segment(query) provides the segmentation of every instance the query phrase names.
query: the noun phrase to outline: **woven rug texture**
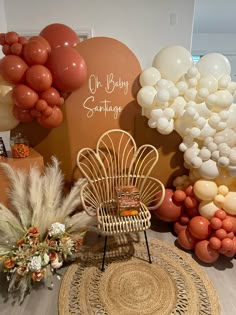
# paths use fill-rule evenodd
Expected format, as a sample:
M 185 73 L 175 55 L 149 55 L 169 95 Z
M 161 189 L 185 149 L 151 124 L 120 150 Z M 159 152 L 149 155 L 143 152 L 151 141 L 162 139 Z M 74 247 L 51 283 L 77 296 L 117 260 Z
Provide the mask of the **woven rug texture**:
M 86 251 L 78 261 L 69 267 L 63 278 L 60 289 L 58 303 L 59 315 L 165 315 L 169 314 L 214 315 L 220 314 L 220 308 L 217 293 L 207 275 L 201 268 L 188 254 L 169 244 L 157 239 L 149 239 L 149 246 L 153 264 L 149 263 L 145 241 L 124 237 L 117 238 L 109 237 L 108 242 L 105 271 L 100 270 L 103 252 L 103 239 Z

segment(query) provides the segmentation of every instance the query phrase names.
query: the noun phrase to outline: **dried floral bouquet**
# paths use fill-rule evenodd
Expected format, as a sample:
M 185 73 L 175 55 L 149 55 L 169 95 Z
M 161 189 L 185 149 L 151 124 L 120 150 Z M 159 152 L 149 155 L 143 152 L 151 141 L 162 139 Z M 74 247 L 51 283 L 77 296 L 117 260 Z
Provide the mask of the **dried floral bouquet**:
M 78 256 L 87 228 L 92 222 L 89 221 L 92 219 L 83 212 L 76 212 L 75 210 L 80 203 L 80 188 L 83 180 L 79 179 L 71 189 L 69 193 L 65 196 L 63 192 L 64 184 L 64 179 L 57 159 L 52 156 L 52 163 L 46 166 L 43 175 L 36 166 L 30 168 L 28 173 L 21 170 L 13 170 L 7 163 L 1 163 L 1 166 L 9 178 L 11 185 L 9 193 L 10 205 L 9 209 L 0 203 L 0 261 L 2 271 L 6 272 L 9 283 L 8 292 L 18 299 L 19 303 L 23 301 L 25 296 L 31 289 L 33 283 L 51 279 L 55 271 L 63 265 L 63 262 L 73 260 Z

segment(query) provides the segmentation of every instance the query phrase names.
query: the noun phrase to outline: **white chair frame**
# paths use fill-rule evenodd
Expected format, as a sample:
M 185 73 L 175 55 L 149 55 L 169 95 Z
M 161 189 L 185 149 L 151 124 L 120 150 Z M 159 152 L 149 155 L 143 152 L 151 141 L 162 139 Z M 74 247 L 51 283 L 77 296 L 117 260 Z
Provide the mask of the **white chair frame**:
M 158 151 L 154 146 L 147 144 L 143 145 L 138 148 L 133 137 L 126 131 L 119 129 L 113 129 L 102 134 L 97 143 L 95 150 L 88 148 L 84 148 L 79 151 L 77 155 L 77 165 L 83 175 L 87 180 L 81 188 L 81 199 L 84 210 L 91 216 L 97 216 L 99 230 L 105 235 L 104 253 L 103 257 L 102 270 L 104 270 L 105 256 L 106 252 L 107 236 L 118 234 L 144 231 L 148 254 L 150 264 L 151 260 L 147 239 L 146 230 L 151 226 L 151 215 L 150 211 L 157 209 L 164 200 L 165 187 L 159 180 L 149 175 L 157 164 L 159 156 Z M 130 186 L 130 185 L 138 188 L 140 195 L 140 210 L 138 215 L 121 217 L 117 211 L 117 204 L 115 187 L 120 186 Z

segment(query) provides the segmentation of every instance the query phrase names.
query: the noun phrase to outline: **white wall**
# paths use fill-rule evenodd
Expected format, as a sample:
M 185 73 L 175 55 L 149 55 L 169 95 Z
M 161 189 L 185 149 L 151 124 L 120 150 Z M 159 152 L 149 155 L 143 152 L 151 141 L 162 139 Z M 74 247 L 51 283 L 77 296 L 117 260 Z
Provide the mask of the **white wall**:
M 108 0 L 42 0 L 38 1 L 28 0 L 5 0 L 7 27 L 7 31 L 15 31 L 21 34 L 25 32 L 34 31 L 37 33 L 47 25 L 53 23 L 62 23 L 68 25 L 74 30 L 80 29 L 93 28 L 93 36 L 105 36 L 114 38 L 126 44 L 133 52 L 137 57 L 143 69 L 150 66 L 157 52 L 163 47 L 170 45 L 181 45 L 190 50 L 191 46 L 194 4 L 194 0 L 120 0 L 116 1 Z
M 5 12 L 5 2 L 4 0 L 0 0 L 0 33 L 5 33 L 7 30 L 6 13 Z M 1 58 L 5 55 L 3 55 L 1 47 L 0 48 L 0 58 Z

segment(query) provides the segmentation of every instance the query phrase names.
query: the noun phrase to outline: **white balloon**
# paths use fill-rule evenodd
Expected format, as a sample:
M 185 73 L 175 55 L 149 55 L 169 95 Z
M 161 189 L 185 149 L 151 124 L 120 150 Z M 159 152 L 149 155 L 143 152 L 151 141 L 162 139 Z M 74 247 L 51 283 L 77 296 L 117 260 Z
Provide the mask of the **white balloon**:
M 169 101 L 170 95 L 169 91 L 166 89 L 162 89 L 158 91 L 157 90 L 156 98 L 156 102 L 159 103 L 164 103 L 168 101 Z
M 142 87 L 145 86 L 153 86 L 161 79 L 161 75 L 159 71 L 154 67 L 150 67 L 146 69 L 140 74 L 139 81 Z
M 170 80 L 176 83 L 187 71 L 193 64 L 193 62 L 191 54 L 187 49 L 181 46 L 170 46 L 168 47 L 162 48 L 157 54 L 154 59 L 153 62 L 153 66 L 157 68 L 160 71 L 162 78 Z
M 154 119 L 150 118 L 148 121 L 148 126 L 151 128 L 156 128 L 157 126 L 157 121 Z
M 231 71 L 231 67 L 229 61 L 224 55 L 217 53 L 211 53 L 205 55 L 201 58 L 200 59 L 196 65 L 198 70 L 201 75 L 202 76 L 206 76 L 210 74 L 214 76 L 217 80 L 218 79 L 223 75 L 230 75 Z
M 199 89 L 204 88 L 205 88 L 210 92 L 208 93 L 213 93 L 217 91 L 218 87 L 218 81 L 213 75 L 209 74 L 205 76 L 204 76 L 199 79 L 198 86 L 199 84 Z
M 213 201 L 202 201 L 201 203 L 200 201 L 199 207 L 199 211 L 200 215 L 208 219 L 212 219 L 210 218 L 214 217 L 215 212 L 220 208 L 216 206 Z
M 210 159 L 204 162 L 203 162 L 199 169 L 199 173 L 203 178 L 208 179 L 215 179 L 218 175 L 219 177 L 219 170 L 217 166 L 216 162 Z
M 156 96 L 157 92 L 155 88 L 151 86 L 143 86 L 138 92 L 137 97 L 137 101 L 139 104 L 140 105 L 145 108 L 148 108 L 152 106 Z

